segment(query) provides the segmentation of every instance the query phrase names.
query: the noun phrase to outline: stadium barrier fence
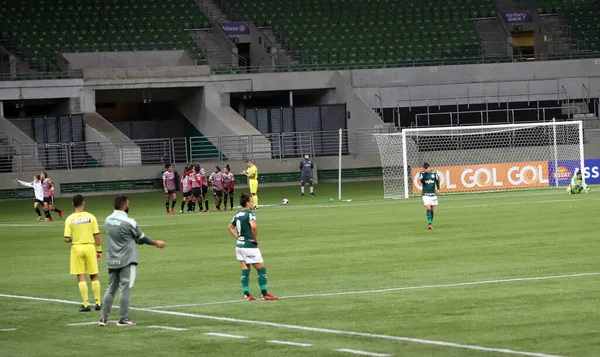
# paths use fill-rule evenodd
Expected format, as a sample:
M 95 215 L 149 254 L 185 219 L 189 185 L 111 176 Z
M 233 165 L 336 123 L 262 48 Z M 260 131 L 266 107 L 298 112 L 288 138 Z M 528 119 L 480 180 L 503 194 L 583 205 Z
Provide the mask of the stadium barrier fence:
M 339 155 L 340 137 L 338 130 L 327 131 L 272 133 L 261 135 L 246 135 L 228 136 L 163 138 L 126 141 L 96 142 L 80 142 L 21 144 L 16 143 L 0 146 L 0 172 L 28 172 L 42 170 L 72 170 L 84 168 L 111 167 L 118 167 L 140 165 L 163 165 L 169 163 L 176 164 L 208 160 L 220 163 L 235 160 L 260 159 L 280 159 L 299 158 L 305 153 L 310 153 L 314 157 Z M 342 130 L 342 150 L 344 155 L 377 154 L 378 148 L 372 134 L 382 130 L 372 130 L 356 131 Z

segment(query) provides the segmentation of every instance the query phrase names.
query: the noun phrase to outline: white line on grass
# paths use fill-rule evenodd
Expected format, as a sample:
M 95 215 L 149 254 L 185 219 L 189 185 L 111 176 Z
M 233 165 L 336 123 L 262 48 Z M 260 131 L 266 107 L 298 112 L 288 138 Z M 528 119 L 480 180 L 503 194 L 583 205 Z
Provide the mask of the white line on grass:
M 174 331 L 186 331 L 189 329 L 185 328 L 181 328 L 166 326 L 148 326 L 148 328 L 162 329 Z
M 283 299 L 308 298 L 347 295 L 382 293 L 411 290 L 444 288 L 470 286 L 479 285 L 505 283 L 527 281 L 562 279 L 575 277 L 594 276 L 600 275 L 600 272 L 591 272 L 587 273 L 583 273 L 560 275 L 532 277 L 503 279 L 468 282 L 430 285 L 423 285 L 382 289 L 353 291 L 324 293 L 307 294 L 299 295 L 281 296 L 278 298 Z M 230 301 L 213 302 L 190 304 L 171 305 L 151 307 L 147 309 L 165 309 L 185 307 L 203 306 L 235 303 L 246 302 L 242 300 L 228 300 Z
M 219 337 L 230 338 L 239 339 L 243 339 L 247 338 L 247 336 L 235 335 L 231 334 L 217 333 L 213 332 L 209 332 L 204 334 L 206 335 Z
M 3 328 L 5 329 L 0 329 L 0 332 L 4 332 L 15 331 L 18 329 L 16 328 Z
M 480 351 L 491 352 L 532 357 L 565 357 L 541 353 L 514 350 L 462 344 L 440 341 L 407 337 L 357 332 L 329 329 L 277 323 L 273 322 L 253 320 L 248 320 L 217 316 L 186 313 L 142 308 L 129 308 L 132 310 L 167 315 L 203 319 L 217 321 L 239 323 L 247 325 L 256 325 L 273 327 L 329 334 L 353 336 L 413 343 Z M 5 294 L 0 294 L 1 297 L 29 300 L 74 304 L 80 304 L 80 302 L 69 301 L 65 300 Z M 205 333 L 209 335 L 219 336 L 214 333 Z
M 293 342 L 289 341 L 273 340 L 268 340 L 265 342 L 270 343 L 277 344 L 294 346 L 303 347 L 311 347 L 312 345 L 313 344 L 303 343 Z
M 337 349 L 334 351 L 349 353 L 359 355 L 371 356 L 378 357 L 387 357 L 392 355 L 386 354 L 376 353 L 358 350 L 346 349 Z
M 98 321 L 93 321 L 91 322 L 73 323 L 68 324 L 65 326 L 78 326 L 93 325 L 97 325 L 98 323 Z

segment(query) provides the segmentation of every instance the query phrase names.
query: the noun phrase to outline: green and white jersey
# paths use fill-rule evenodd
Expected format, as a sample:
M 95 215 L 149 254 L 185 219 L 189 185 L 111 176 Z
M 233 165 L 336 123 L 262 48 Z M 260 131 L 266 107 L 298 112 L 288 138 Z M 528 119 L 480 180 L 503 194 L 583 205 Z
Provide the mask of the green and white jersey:
M 256 221 L 256 217 L 254 213 L 249 210 L 243 210 L 236 213 L 232 220 L 231 224 L 236 227 L 238 234 L 238 238 L 237 242 L 236 247 L 243 248 L 257 248 L 257 244 L 253 242 L 254 238 L 251 228 L 250 221 Z
M 138 254 L 136 244 L 140 244 L 149 239 L 141 230 L 136 221 L 128 217 L 127 213 L 116 209 L 111 215 L 106 218 L 105 223 L 105 232 L 107 239 L 107 264 L 109 269 L 116 269 L 123 268 L 131 264 L 138 264 Z
M 426 171 L 421 171 L 419 175 L 419 180 L 422 185 L 422 196 L 436 196 L 436 186 L 438 190 L 440 187 L 439 176 L 436 171 L 432 170 L 428 172 Z

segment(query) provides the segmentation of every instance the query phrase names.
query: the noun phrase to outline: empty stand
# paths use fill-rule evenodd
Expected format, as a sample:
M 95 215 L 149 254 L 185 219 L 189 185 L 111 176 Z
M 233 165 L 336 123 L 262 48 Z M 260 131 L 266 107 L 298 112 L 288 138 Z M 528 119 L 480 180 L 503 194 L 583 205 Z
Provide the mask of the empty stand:
M 600 2 L 596 1 L 582 0 L 535 0 L 530 2 L 530 8 L 534 9 L 541 14 L 557 14 L 566 26 L 566 30 L 570 31 L 571 37 L 578 41 L 573 41 L 572 50 L 587 51 L 593 52 L 600 51 Z
M 102 52 L 152 50 L 173 50 L 186 49 L 199 61 L 203 61 L 203 52 L 189 36 L 186 29 L 208 27 L 209 23 L 192 0 L 22 0 L 0 0 L 0 31 L 9 48 L 19 56 L 33 62 L 44 60 L 52 64 L 56 64 L 56 54 L 62 52 Z
M 416 60 L 475 57 L 479 56 L 479 43 L 471 21 L 473 17 L 494 16 L 496 12 L 490 0 L 463 0 L 457 5 L 440 0 L 413 1 L 405 0 L 325 0 L 303 1 L 267 0 L 221 0 L 220 4 L 233 19 L 253 22 L 260 26 L 274 26 L 280 41 L 285 42 L 286 46 L 294 51 L 308 54 L 313 63 L 329 64 L 393 62 Z

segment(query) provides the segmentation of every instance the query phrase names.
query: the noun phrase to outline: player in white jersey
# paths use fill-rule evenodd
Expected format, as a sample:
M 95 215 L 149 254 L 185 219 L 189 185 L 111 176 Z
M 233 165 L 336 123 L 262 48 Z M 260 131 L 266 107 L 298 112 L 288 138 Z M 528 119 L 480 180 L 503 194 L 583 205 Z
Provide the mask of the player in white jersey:
M 202 198 L 200 202 L 200 209 L 204 212 L 209 212 L 209 201 L 207 197 L 208 189 L 208 182 L 205 169 L 203 167 L 199 167 L 199 173 L 201 177 L 202 187 Z M 204 210 L 202 210 L 202 199 L 204 202 L 205 206 Z
M 227 210 L 227 204 L 229 198 L 231 210 L 234 211 L 234 188 L 235 180 L 234 176 L 230 171 L 229 165 L 226 165 L 222 174 L 223 182 L 224 206 L 224 210 Z
M 191 203 L 193 200 L 192 188 L 189 179 L 190 181 L 189 174 L 190 176 L 192 171 L 190 165 L 187 165 L 185 169 L 185 174 L 181 178 L 181 183 L 183 199 L 182 198 L 180 213 L 184 213 L 184 208 L 187 201 L 188 206 L 187 213 L 191 212 Z
M 165 164 L 167 171 L 164 172 L 162 177 L 165 196 L 165 207 L 168 215 L 175 213 L 174 208 L 176 205 L 177 200 L 176 191 L 176 185 L 175 174 L 174 169 L 172 164 Z M 170 196 L 172 199 L 171 206 L 169 209 L 169 200 Z
M 212 184 L 213 195 L 217 212 L 221 212 L 221 209 L 220 209 L 223 197 L 223 177 L 219 166 L 215 166 L 213 172 L 210 176 L 209 179 Z
M 37 220 L 39 221 L 43 219 L 40 212 L 39 205 L 43 205 L 43 200 L 44 198 L 42 184 L 40 179 L 40 175 L 35 175 L 32 182 L 27 182 L 19 180 L 14 180 L 23 186 L 33 188 L 34 192 L 34 206 L 33 204 L 34 209 L 37 214 Z

